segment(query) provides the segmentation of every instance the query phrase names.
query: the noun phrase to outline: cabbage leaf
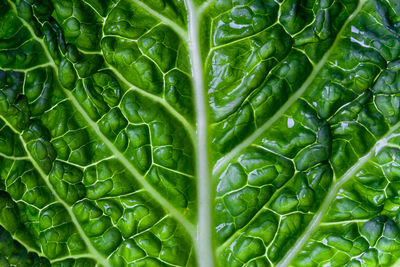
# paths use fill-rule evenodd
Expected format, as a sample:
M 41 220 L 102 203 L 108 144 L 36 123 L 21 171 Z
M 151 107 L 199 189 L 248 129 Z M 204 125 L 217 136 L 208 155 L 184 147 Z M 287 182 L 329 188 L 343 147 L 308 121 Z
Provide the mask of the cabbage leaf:
M 395 0 L 26 0 L 1 0 L 0 5 L 0 266 L 117 266 L 281 267 L 292 266 L 397 266 L 400 258 L 400 2 Z

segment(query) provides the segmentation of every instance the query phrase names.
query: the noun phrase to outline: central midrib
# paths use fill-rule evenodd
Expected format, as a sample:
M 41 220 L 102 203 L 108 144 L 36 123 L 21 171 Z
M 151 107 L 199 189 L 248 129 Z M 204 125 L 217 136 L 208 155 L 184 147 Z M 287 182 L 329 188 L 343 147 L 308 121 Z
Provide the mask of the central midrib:
M 198 205 L 197 224 L 196 254 L 199 267 L 214 267 L 214 251 L 212 213 L 213 207 L 212 202 L 211 171 L 209 157 L 209 151 L 210 147 L 209 143 L 208 126 L 207 98 L 204 83 L 204 75 L 201 55 L 199 35 L 200 13 L 196 8 L 192 0 L 186 0 L 186 5 L 188 12 L 189 34 L 189 39 L 188 46 L 192 70 L 192 74 L 196 114 L 196 128 L 197 132 L 196 153 L 197 198 Z

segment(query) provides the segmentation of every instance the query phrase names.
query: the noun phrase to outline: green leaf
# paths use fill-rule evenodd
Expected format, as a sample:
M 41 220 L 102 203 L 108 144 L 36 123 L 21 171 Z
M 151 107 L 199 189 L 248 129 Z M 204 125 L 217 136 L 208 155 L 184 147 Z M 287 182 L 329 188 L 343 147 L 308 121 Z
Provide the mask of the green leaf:
M 5 0 L 0 3 L 0 266 L 248 266 L 397 266 L 400 261 L 400 38 L 400 4 L 394 0 L 152 0 Z

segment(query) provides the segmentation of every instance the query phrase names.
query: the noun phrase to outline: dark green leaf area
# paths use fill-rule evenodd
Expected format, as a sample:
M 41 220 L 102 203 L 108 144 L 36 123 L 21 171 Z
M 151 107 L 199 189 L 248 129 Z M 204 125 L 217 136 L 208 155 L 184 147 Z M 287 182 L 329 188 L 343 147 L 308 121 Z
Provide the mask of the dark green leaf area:
M 0 265 L 5 267 L 14 266 L 28 267 L 29 266 L 41 266 L 45 267 L 50 266 L 50 262 L 46 259 L 42 257 L 39 257 L 36 253 L 32 252 L 28 252 L 26 248 L 17 241 L 13 239 L 12 235 L 8 232 L 2 227 L 0 227 Z
M 88 51 L 95 51 L 99 49 L 101 36 L 101 27 L 102 21 L 90 6 L 84 4 L 80 1 L 76 0 L 71 1 L 65 0 L 60 1 L 52 1 L 54 8 L 54 12 L 53 14 L 54 18 L 59 24 L 62 30 L 66 41 L 75 45 L 79 48 Z

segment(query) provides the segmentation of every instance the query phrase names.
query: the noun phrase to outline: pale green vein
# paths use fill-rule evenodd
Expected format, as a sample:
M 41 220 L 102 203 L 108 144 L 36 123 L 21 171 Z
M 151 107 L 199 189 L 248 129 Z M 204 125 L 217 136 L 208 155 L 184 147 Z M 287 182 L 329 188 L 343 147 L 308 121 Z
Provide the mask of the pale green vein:
M 227 154 L 218 160 L 214 167 L 213 172 L 213 177 L 218 177 L 227 165 L 230 162 L 235 159 L 242 150 L 249 146 L 255 141 L 281 117 L 302 95 L 311 84 L 314 80 L 325 64 L 328 60 L 330 56 L 337 46 L 342 37 L 344 31 L 351 20 L 360 12 L 363 5 L 367 0 L 361 0 L 358 6 L 355 10 L 347 19 L 338 33 L 331 47 L 327 51 L 318 63 L 313 69 L 311 73 L 299 89 L 288 100 L 284 105 L 280 107 L 278 111 L 268 120 L 262 125 L 259 128 Z
M 75 260 L 87 258 L 92 258 L 93 260 L 93 256 L 89 254 L 77 254 L 75 255 L 70 255 L 62 257 L 55 259 L 50 260 L 50 261 L 52 264 L 66 260 L 73 259 Z
M 71 206 L 59 197 L 58 193 L 54 190 L 49 180 L 48 176 L 42 169 L 33 157 L 27 147 L 27 145 L 20 132 L 11 125 L 4 117 L 0 116 L 0 117 L 6 124 L 19 138 L 22 145 L 24 149 L 27 154 L 27 157 L 33 166 L 54 196 L 58 202 L 62 204 L 70 216 L 71 220 L 90 253 L 92 256 L 92 258 L 98 261 L 105 266 L 110 266 L 107 261 L 105 257 L 98 252 L 94 247 L 89 239 L 83 230 L 75 215 L 72 210 Z
M 194 91 L 194 95 L 196 111 L 197 132 L 196 153 L 197 198 L 198 205 L 197 238 L 196 243 L 198 262 L 199 267 L 214 267 L 214 256 L 213 225 L 212 221 L 213 209 L 212 200 L 213 196 L 211 182 L 211 172 L 209 156 L 208 114 L 207 109 L 208 104 L 206 98 L 207 94 L 204 85 L 204 76 L 200 51 L 199 28 L 199 16 L 192 0 L 187 0 L 186 5 L 189 17 L 189 50 L 192 72 Z
M 81 1 L 92 9 L 99 17 L 100 18 L 104 21 L 105 20 L 105 16 L 104 18 L 95 7 L 86 0 L 81 0 Z
M 183 40 L 187 41 L 188 39 L 188 35 L 186 31 L 179 25 L 173 21 L 150 7 L 139 0 L 129 0 L 139 6 L 148 12 L 148 13 L 157 18 L 164 24 L 167 25 L 179 35 Z
M 8 128 L 9 127 L 16 135 L 20 135 L 20 132 L 11 125 L 4 117 L 0 115 L 0 119 L 2 119 Z M 27 159 L 29 158 L 27 157 L 26 157 Z
M 31 71 L 41 68 L 44 68 L 50 66 L 50 63 L 43 63 L 45 64 L 36 65 L 29 68 L 24 69 L 12 68 L 7 68 L 1 67 L 2 70 L 6 71 L 23 72 L 25 73 Z
M 364 223 L 369 221 L 369 219 L 355 219 L 353 220 L 340 221 L 330 222 L 320 223 L 320 226 L 327 226 L 343 224 L 358 223 Z
M 324 200 L 318 211 L 300 237 L 279 263 L 275 266 L 280 267 L 284 267 L 288 266 L 293 259 L 298 253 L 300 250 L 306 243 L 319 225 L 323 217 L 326 213 L 329 207 L 336 197 L 339 190 L 343 185 L 345 183 L 353 177 L 378 151 L 384 147 L 387 142 L 392 136 L 400 127 L 400 123 L 397 123 L 384 137 L 377 142 L 375 144 L 366 155 L 361 158 L 342 176 L 337 181 L 330 190 L 328 194 Z
M 152 162 L 153 166 L 156 166 L 161 169 L 167 170 L 168 172 L 172 172 L 177 174 L 183 176 L 190 178 L 194 178 L 194 176 L 190 174 L 182 172 L 182 171 L 175 170 L 171 168 Z
M 0 157 L 6 158 L 6 159 L 18 161 L 19 160 L 26 160 L 29 158 L 25 157 L 20 157 L 10 156 L 5 154 L 1 152 L 0 153 Z

